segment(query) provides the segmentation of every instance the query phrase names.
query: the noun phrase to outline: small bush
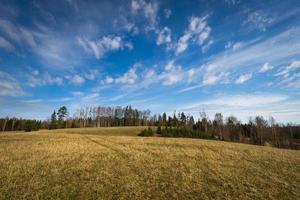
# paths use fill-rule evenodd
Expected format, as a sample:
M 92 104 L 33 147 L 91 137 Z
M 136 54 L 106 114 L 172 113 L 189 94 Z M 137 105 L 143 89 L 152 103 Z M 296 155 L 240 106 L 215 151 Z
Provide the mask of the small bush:
M 28 120 L 27 122 L 26 120 L 24 127 L 24 131 L 27 132 L 35 131 L 39 130 L 39 126 L 38 123 L 32 120 Z
M 187 128 L 167 128 L 161 131 L 161 136 L 164 137 L 180 137 L 193 138 L 210 139 L 214 139 L 214 138 L 213 134 L 205 132 L 201 132 L 200 130 L 196 130 Z
M 151 128 L 149 126 L 148 129 L 145 129 L 141 131 L 138 135 L 138 136 L 142 136 L 147 137 L 154 136 L 154 134 Z

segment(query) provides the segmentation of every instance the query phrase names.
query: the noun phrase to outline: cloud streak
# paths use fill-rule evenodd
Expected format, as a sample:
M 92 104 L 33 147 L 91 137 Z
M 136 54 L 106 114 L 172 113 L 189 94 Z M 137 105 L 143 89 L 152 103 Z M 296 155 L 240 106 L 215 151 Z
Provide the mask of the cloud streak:
M 211 31 L 211 27 L 207 25 L 207 16 L 203 17 L 191 17 L 189 21 L 189 26 L 188 28 L 181 37 L 180 37 L 176 46 L 176 53 L 177 55 L 184 52 L 188 47 L 191 42 L 199 45 L 203 45 L 206 40 L 207 40 L 209 36 Z
M 260 115 L 266 118 L 272 116 L 280 121 L 293 122 L 299 122 L 300 112 L 300 101 L 295 100 L 291 100 L 288 96 L 279 94 L 271 94 L 267 93 L 259 94 L 251 93 L 253 94 L 242 94 L 222 96 L 216 97 L 212 99 L 202 101 L 195 103 L 190 104 L 180 108 L 178 108 L 178 111 L 184 111 L 189 112 L 196 115 L 201 111 L 205 111 L 212 118 L 216 112 L 220 112 L 227 116 L 233 115 L 241 119 L 245 122 L 252 116 Z
M 0 70 L 0 96 L 11 96 L 15 97 L 24 96 L 25 94 L 25 93 L 16 79 L 7 73 L 5 72 L 1 72 Z
M 132 44 L 128 42 L 124 42 L 120 36 L 107 35 L 109 36 L 105 36 L 98 40 L 95 40 L 95 41 L 80 37 L 77 37 L 77 41 L 80 46 L 88 53 L 92 54 L 98 59 L 102 58 L 103 56 L 109 52 L 113 52 L 115 51 L 122 50 L 126 47 L 130 49 L 131 49 L 133 48 Z

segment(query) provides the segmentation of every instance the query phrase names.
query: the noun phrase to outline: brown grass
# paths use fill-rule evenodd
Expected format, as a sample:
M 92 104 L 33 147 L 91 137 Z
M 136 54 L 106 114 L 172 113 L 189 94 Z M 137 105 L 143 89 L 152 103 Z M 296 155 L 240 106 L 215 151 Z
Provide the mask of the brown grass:
M 91 133 L 99 135 L 99 130 L 79 129 L 78 131 L 70 130 L 42 131 L 34 133 L 0 133 L 0 199 L 300 199 L 300 152 L 296 151 L 225 142 L 195 139 L 171 138 L 145 138 L 130 136 L 115 136 L 87 135 Z M 114 130 L 117 135 L 127 135 L 130 128 L 118 128 Z M 109 135 L 113 135 L 111 129 L 100 132 Z

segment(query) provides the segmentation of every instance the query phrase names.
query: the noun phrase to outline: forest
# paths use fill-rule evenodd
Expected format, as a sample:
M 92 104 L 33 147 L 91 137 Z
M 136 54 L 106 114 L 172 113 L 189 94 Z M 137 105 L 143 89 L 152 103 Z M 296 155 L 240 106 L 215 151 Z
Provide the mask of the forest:
M 261 116 L 251 117 L 247 123 L 243 123 L 234 116 L 223 117 L 222 113 L 216 113 L 213 119 L 210 119 L 205 112 L 199 112 L 199 118 L 195 119 L 193 116 L 183 112 L 174 112 L 171 116 L 165 113 L 151 115 L 150 110 L 140 110 L 127 106 L 123 107 L 119 106 L 116 107 L 104 106 L 79 108 L 71 117 L 66 106 L 62 106 L 58 110 L 53 112 L 48 120 L 37 120 L 17 118 L 0 118 L 0 125 L 1 131 L 35 131 L 41 129 L 83 128 L 92 127 L 143 126 L 148 127 L 139 135 L 144 136 L 182 137 L 210 139 L 259 145 L 265 145 L 282 148 L 300 149 L 300 126 L 295 124 L 283 124 L 277 123 L 273 117 L 266 119 Z

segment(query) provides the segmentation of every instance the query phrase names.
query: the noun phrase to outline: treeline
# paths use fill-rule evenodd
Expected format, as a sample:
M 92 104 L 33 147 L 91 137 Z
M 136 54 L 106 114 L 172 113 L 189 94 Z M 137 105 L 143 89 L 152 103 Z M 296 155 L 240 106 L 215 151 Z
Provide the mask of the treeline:
M 130 106 L 123 107 L 119 106 L 115 107 L 106 106 L 99 106 L 97 107 L 90 107 L 82 108 L 76 111 L 73 117 L 68 119 L 67 123 L 69 127 L 75 128 L 96 127 L 101 127 L 122 126 L 146 126 L 154 124 L 151 114 L 150 110 L 140 110 L 133 108 Z
M 243 123 L 233 116 L 225 117 L 220 113 L 215 114 L 214 119 L 209 119 L 207 115 L 203 112 L 199 113 L 199 117 L 196 121 L 193 116 L 182 112 L 178 113 L 175 112 L 170 116 L 165 113 L 157 115 L 151 115 L 150 110 L 138 110 L 130 106 L 120 107 L 101 106 L 95 107 L 87 107 L 79 109 L 71 117 L 66 107 L 62 106 L 58 110 L 53 112 L 48 120 L 30 120 L 18 118 L 0 118 L 0 131 L 18 131 L 23 130 L 30 131 L 42 129 L 71 128 L 100 127 L 127 126 L 152 126 L 159 127 L 154 131 L 148 133 L 146 129 L 143 134 L 149 136 L 157 134 L 163 137 L 184 137 L 212 139 L 260 145 L 268 145 L 280 148 L 292 148 L 299 149 L 300 137 L 300 126 L 291 124 L 279 124 L 271 117 L 267 120 L 260 116 L 253 117 L 247 123 Z
M 37 120 L 33 120 L 18 118 L 11 118 L 5 117 L 7 118 L 0 118 L 0 131 L 28 131 L 35 130 L 44 129 L 48 128 L 48 122 L 46 121 Z
M 300 149 L 300 126 L 298 125 L 289 124 L 285 125 L 276 123 L 275 119 L 271 117 L 267 120 L 260 115 L 250 119 L 248 123 L 243 123 L 233 116 L 230 116 L 224 119 L 223 115 L 220 113 L 215 114 L 214 119 L 210 120 L 204 112 L 200 113 L 200 117 L 196 122 L 193 117 L 182 112 L 177 115 L 175 114 L 166 118 L 166 114 L 160 115 L 153 120 L 157 123 L 153 124 L 159 127 L 157 130 L 160 135 L 164 137 L 185 137 L 215 139 L 225 141 L 238 142 L 259 145 L 268 145 L 280 148 L 287 148 Z
M 124 126 L 150 126 L 154 124 L 153 118 L 150 114 L 150 110 L 141 110 L 135 109 L 130 106 L 123 107 L 119 106 L 115 107 L 105 107 L 101 106 L 95 107 L 89 107 L 81 108 L 76 111 L 72 117 L 70 117 L 67 107 L 63 106 L 56 111 L 55 109 L 48 120 L 30 120 L 19 118 L 0 118 L 0 131 L 16 131 L 25 130 L 26 126 L 28 131 L 31 127 L 31 130 L 46 129 L 71 128 L 101 127 Z

